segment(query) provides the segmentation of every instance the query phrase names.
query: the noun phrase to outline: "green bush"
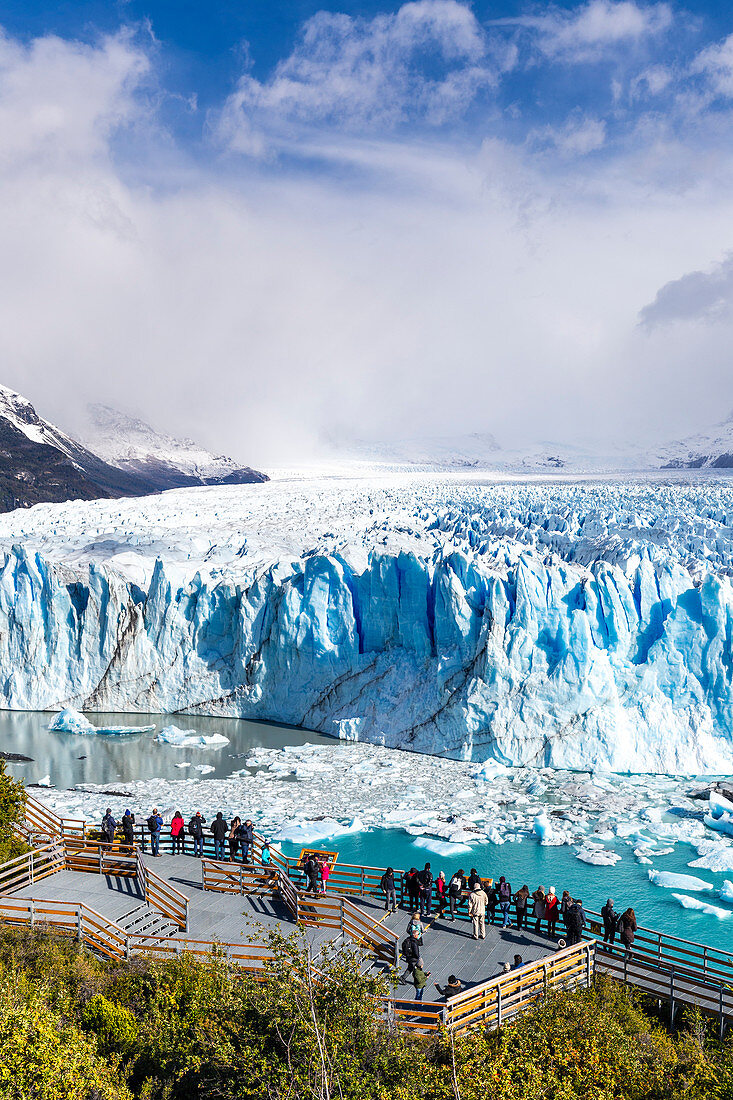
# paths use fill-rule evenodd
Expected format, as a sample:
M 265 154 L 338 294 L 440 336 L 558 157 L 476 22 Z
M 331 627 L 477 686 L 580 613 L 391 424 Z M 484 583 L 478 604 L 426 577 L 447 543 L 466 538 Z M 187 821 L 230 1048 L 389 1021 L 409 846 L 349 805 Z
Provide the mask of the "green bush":
M 81 1026 L 95 1035 L 100 1053 L 127 1055 L 132 1051 L 138 1034 L 138 1030 L 135 1018 L 129 1010 L 123 1006 L 106 998 L 103 994 L 96 993 L 84 1006 L 81 1012 Z

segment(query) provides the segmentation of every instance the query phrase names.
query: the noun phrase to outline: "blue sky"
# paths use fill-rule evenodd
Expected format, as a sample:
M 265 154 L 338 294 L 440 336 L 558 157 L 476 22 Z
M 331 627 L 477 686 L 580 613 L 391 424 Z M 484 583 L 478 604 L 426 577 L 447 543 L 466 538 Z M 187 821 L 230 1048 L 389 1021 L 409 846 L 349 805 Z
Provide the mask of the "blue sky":
M 698 430 L 733 407 L 728 351 L 733 323 L 733 187 L 733 13 L 720 4 L 588 0 L 570 5 L 420 0 L 393 5 L 295 2 L 130 3 L 4 4 L 0 13 L 0 345 L 5 383 L 26 391 L 47 414 L 73 426 L 83 400 L 108 400 L 250 461 L 315 452 L 329 434 L 372 438 L 491 431 L 506 443 L 538 438 L 649 441 Z

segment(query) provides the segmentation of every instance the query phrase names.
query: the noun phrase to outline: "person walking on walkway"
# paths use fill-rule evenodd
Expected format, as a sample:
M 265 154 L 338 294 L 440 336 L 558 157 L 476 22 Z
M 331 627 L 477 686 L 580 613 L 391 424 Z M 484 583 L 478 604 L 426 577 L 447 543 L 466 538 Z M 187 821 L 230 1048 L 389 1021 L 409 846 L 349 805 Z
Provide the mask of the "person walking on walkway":
M 554 887 L 551 885 L 545 899 L 545 914 L 548 925 L 548 934 L 553 937 L 556 933 L 556 925 L 559 915 L 559 906 Z
M 499 881 L 498 890 L 498 898 L 503 917 L 502 928 L 512 927 L 509 918 L 509 913 L 512 896 L 511 884 L 506 881 L 504 876 L 501 876 Z
M 253 851 L 254 839 L 254 828 L 251 819 L 246 819 L 238 828 L 238 837 L 241 848 L 241 854 L 242 862 L 246 863 L 250 861 L 250 855 Z
M 204 849 L 204 834 L 203 827 L 206 823 L 206 820 L 198 810 L 195 815 L 190 819 L 188 826 L 188 831 L 193 840 L 194 857 L 202 858 Z
M 408 936 L 414 934 L 422 948 L 424 930 L 425 930 L 420 918 L 419 912 L 416 910 L 413 914 L 408 922 L 406 930 Z
M 408 909 L 413 910 L 419 907 L 419 884 L 417 868 L 413 867 L 407 872 L 405 872 L 403 880 L 404 884 L 404 888 L 408 897 Z
M 394 871 L 393 867 L 387 867 L 385 872 L 380 881 L 380 888 L 385 896 L 385 912 L 390 911 L 394 913 L 397 909 L 396 889 Z
M 422 960 L 421 945 L 414 931 L 408 935 L 401 945 L 401 954 L 406 963 L 406 972 L 400 977 L 400 981 L 404 982 L 408 976 L 412 975 L 416 966 L 422 966 Z
M 476 941 L 480 938 L 486 938 L 485 919 L 486 906 L 488 899 L 479 880 L 475 885 L 469 896 L 469 916 L 471 916 L 473 937 Z
M 544 888 L 541 884 L 532 894 L 533 902 L 533 914 L 536 919 L 535 928 L 535 932 L 540 933 L 542 922 L 545 918 L 546 912 L 546 897 Z
M 185 855 L 185 825 L 183 817 L 180 811 L 176 810 L 171 822 L 171 850 L 174 855 L 178 852 Z
M 147 820 L 147 824 L 150 835 L 152 856 L 157 857 L 159 853 L 160 837 L 163 824 L 163 819 L 159 814 L 157 808 L 153 808 L 152 813 Z
M 618 929 L 620 917 L 615 911 L 613 899 L 608 898 L 606 903 L 601 910 L 601 915 L 603 920 L 604 930 L 603 942 L 608 945 L 612 950 Z
M 633 908 L 628 908 L 619 919 L 618 923 L 619 937 L 621 942 L 625 947 L 627 956 L 631 955 L 637 929 L 637 924 L 635 914 Z
M 436 903 L 438 910 L 438 917 L 443 919 L 447 902 L 447 887 L 445 874 L 441 869 L 435 882 L 435 887 Z
M 422 1001 L 425 989 L 430 972 L 425 971 L 419 962 L 413 971 L 413 981 L 415 988 L 415 1000 Z
M 307 888 L 309 892 L 316 894 L 319 892 L 320 884 L 320 874 L 317 862 L 313 855 L 309 855 L 304 868 L 307 882 L 308 884 Z
M 457 908 L 465 888 L 465 881 L 463 869 L 459 869 L 451 878 L 448 889 L 449 902 L 450 908 L 450 920 L 454 921 Z
M 117 825 L 116 821 L 112 814 L 111 808 L 107 808 L 106 812 L 101 823 L 101 830 L 102 842 L 111 845 L 114 841 L 115 832 Z
M 419 889 L 419 907 L 421 916 L 430 916 L 432 913 L 432 900 L 433 878 L 431 868 L 429 861 L 418 875 Z
M 125 844 L 130 846 L 134 845 L 135 836 L 134 838 L 135 816 L 129 809 L 126 809 L 121 820 L 121 825 Z
M 528 900 L 530 892 L 526 883 L 514 896 L 516 915 L 516 925 L 518 931 L 526 927 L 526 923 Z
M 214 839 L 215 859 L 223 861 L 225 857 L 225 841 L 227 836 L 228 828 L 227 823 L 223 816 L 223 812 L 219 811 L 216 816 L 210 827 Z
M 236 862 L 237 853 L 240 845 L 239 830 L 241 823 L 239 816 L 235 816 L 232 820 L 229 829 L 227 838 L 229 850 L 229 858 L 230 862 Z

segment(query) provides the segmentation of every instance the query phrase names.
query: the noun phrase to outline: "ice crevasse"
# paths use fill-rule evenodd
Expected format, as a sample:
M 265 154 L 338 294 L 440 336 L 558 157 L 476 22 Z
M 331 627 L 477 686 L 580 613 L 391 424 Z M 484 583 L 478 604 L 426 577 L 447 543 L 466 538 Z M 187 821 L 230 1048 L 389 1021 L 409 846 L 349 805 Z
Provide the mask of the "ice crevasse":
M 372 553 L 360 571 L 336 555 L 317 555 L 250 570 L 233 580 L 174 582 L 159 559 L 146 591 L 97 563 L 71 570 L 17 546 L 6 554 L 0 574 L 0 706 L 17 709 L 190 712 L 280 721 L 394 747 L 509 764 L 679 773 L 733 771 L 733 587 L 727 577 L 710 573 L 697 585 L 679 563 L 642 561 L 628 572 L 609 562 L 547 564 L 529 550 L 513 565 L 494 565 L 457 550 L 430 562 L 411 553 Z

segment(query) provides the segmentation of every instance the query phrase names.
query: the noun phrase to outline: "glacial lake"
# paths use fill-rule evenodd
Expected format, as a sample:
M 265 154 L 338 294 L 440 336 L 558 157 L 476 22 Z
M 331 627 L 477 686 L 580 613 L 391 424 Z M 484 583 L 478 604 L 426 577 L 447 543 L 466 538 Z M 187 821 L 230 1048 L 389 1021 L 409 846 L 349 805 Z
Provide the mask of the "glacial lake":
M 345 747 L 338 741 L 309 731 L 265 723 L 212 717 L 133 714 L 89 714 L 95 725 L 156 726 L 156 732 L 128 735 L 81 735 L 48 731 L 52 713 L 0 712 L 0 751 L 32 757 L 28 763 L 8 762 L 8 772 L 32 785 L 48 776 L 57 792 L 89 784 L 102 784 L 112 792 L 132 781 L 197 779 L 196 765 L 208 765 L 207 780 L 225 779 L 241 767 L 253 749 L 319 744 L 336 754 Z M 542 847 L 534 836 L 526 835 L 520 843 L 478 844 L 467 854 L 446 859 L 420 845 L 400 827 L 353 833 L 327 843 L 339 852 L 340 861 L 368 865 L 421 866 L 429 859 L 434 873 L 476 866 L 483 875 L 506 875 L 515 889 L 526 882 L 532 890 L 539 884 L 554 887 L 559 895 L 565 887 L 575 896 L 582 896 L 587 908 L 597 910 L 612 895 L 618 912 L 632 904 L 641 925 L 727 950 L 733 950 L 733 906 L 720 900 L 717 893 L 726 878 L 733 879 L 733 872 L 719 873 L 687 867 L 698 854 L 690 844 L 677 841 L 671 854 L 654 856 L 654 869 L 696 876 L 714 885 L 715 891 L 691 895 L 732 914 L 726 919 L 682 908 L 672 895 L 683 891 L 662 888 L 648 882 L 648 867 L 635 860 L 632 847 L 620 841 L 607 844 L 622 856 L 614 866 L 595 866 L 577 860 L 573 846 Z M 157 731 L 170 724 L 207 736 L 220 734 L 230 739 L 227 745 L 179 748 L 155 741 Z M 282 843 L 283 851 L 297 856 L 301 845 Z M 175 766 L 183 760 L 191 764 L 185 772 Z M 215 806 L 205 806 L 207 813 L 217 810 Z

